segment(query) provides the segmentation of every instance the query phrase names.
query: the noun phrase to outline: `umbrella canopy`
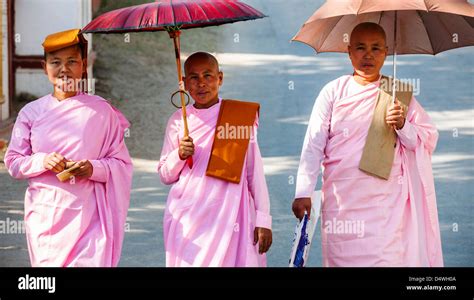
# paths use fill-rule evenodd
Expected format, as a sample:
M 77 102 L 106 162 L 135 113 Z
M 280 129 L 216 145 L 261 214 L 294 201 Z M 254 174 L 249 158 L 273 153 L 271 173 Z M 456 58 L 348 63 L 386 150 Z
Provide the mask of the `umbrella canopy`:
M 364 22 L 372 22 L 381 25 L 387 34 L 387 45 L 389 49 L 389 54 L 403 54 L 436 54 L 451 49 L 474 45 L 474 5 L 470 4 L 464 0 L 411 0 L 407 1 L 395 0 L 328 0 L 304 24 L 293 40 L 305 43 L 312 47 L 318 52 L 347 52 L 348 43 L 351 30 L 358 24 Z
M 167 31 L 171 27 L 179 27 L 179 29 L 185 29 L 201 27 L 214 26 L 241 21 L 257 19 L 265 17 L 265 15 L 257 10 L 246 4 L 235 0 L 204 0 L 200 1 L 186 0 L 162 0 L 154 2 L 119 9 L 102 14 L 87 25 L 82 31 L 86 33 L 117 33 L 149 31 Z
M 187 122 L 185 95 L 189 99 L 189 95 L 185 92 L 182 74 L 180 51 L 180 34 L 182 29 L 189 29 L 202 27 L 213 26 L 242 21 L 257 19 L 266 17 L 264 14 L 244 3 L 237 0 L 159 0 L 157 1 L 110 11 L 99 16 L 84 27 L 81 33 L 100 33 L 104 34 L 115 33 L 159 31 L 167 31 L 174 42 L 175 54 L 179 87 L 178 91 L 172 94 L 171 101 L 174 106 L 173 97 L 176 93 L 180 95 L 184 129 L 184 136 L 188 136 L 189 132 Z M 193 164 L 192 156 L 187 159 L 188 167 L 192 168 Z

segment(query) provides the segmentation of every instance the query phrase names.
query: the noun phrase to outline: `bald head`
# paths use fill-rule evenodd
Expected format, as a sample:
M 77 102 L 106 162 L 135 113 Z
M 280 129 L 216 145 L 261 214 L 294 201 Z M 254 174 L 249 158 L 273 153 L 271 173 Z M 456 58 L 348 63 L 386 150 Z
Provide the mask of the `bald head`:
M 355 26 L 351 33 L 350 42 L 350 44 L 354 44 L 355 39 L 357 38 L 361 35 L 378 35 L 382 37 L 385 44 L 386 42 L 386 34 L 384 30 L 381 26 L 376 23 L 369 22 L 365 22 L 359 24 Z
M 378 79 L 386 57 L 388 54 L 388 49 L 386 45 L 386 36 L 382 27 L 375 23 L 370 23 L 366 22 L 357 25 L 352 31 L 348 48 L 348 52 L 357 78 L 362 78 L 367 82 L 371 82 Z
M 214 69 L 218 71 L 219 69 L 219 65 L 217 60 L 214 56 L 209 53 L 205 52 L 195 52 L 186 59 L 184 66 L 185 72 L 185 77 L 188 73 L 191 65 L 197 62 L 201 63 L 205 63 L 208 64 L 210 69 Z
M 219 69 L 217 59 L 211 54 L 204 52 L 197 52 L 189 56 L 184 65 L 185 71 L 184 84 L 185 82 L 185 88 L 195 101 L 194 106 L 197 108 L 207 108 L 219 102 L 219 89 L 223 81 L 223 73 Z

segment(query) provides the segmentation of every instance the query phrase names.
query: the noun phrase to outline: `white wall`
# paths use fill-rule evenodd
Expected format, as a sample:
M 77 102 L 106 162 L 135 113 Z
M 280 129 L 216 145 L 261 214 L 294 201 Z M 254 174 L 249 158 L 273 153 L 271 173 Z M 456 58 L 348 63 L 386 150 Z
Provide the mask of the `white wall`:
M 18 68 L 15 75 L 16 81 L 16 93 L 26 92 L 33 95 L 37 96 L 38 98 L 43 96 L 52 92 L 52 86 L 49 82 L 47 77 L 42 70 L 34 69 L 22 69 Z
M 42 43 L 47 35 L 59 31 L 77 28 L 81 28 L 89 22 L 91 17 L 91 5 L 90 0 L 15 0 L 15 25 L 16 55 L 43 55 Z
M 3 88 L 3 95 L 0 96 L 3 96 L 5 101 L 3 105 L 0 106 L 0 121 L 7 119 L 9 117 L 8 112 L 9 114 L 9 107 L 8 94 L 9 96 L 8 87 L 8 37 L 7 22 L 8 24 L 7 15 L 7 8 L 6 1 L 1 1 L 0 5 L 2 5 L 2 24 L 0 24 L 3 33 L 2 40 L 2 57 L 0 57 L 2 61 L 2 70 L 0 70 L 2 73 L 2 80 L 1 84 Z
M 42 43 L 47 35 L 60 31 L 77 28 L 81 28 L 91 21 L 92 14 L 91 9 L 91 0 L 15 0 L 15 46 L 17 55 L 43 55 Z M 51 92 L 51 86 L 48 81 L 42 70 L 26 69 L 18 69 L 16 75 L 16 93 L 25 92 L 35 95 L 39 97 Z M 89 42 L 89 49 L 91 49 L 92 43 L 90 35 L 85 36 Z M 92 76 L 91 72 L 88 76 Z

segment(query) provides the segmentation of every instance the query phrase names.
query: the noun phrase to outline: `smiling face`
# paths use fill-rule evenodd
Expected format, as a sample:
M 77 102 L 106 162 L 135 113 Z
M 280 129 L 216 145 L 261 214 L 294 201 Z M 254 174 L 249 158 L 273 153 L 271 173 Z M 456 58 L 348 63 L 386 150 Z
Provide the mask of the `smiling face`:
M 351 35 L 350 44 L 348 47 L 349 56 L 351 60 L 355 73 L 359 76 L 369 81 L 377 80 L 378 78 L 388 52 L 385 39 L 385 35 L 382 28 L 379 25 L 371 23 L 366 23 L 356 26 Z
M 81 54 L 81 50 L 79 46 L 75 45 L 53 52 L 45 54 L 45 60 L 43 64 L 44 70 L 48 77 L 48 80 L 53 84 L 55 93 L 76 94 L 77 90 L 77 84 L 81 79 L 85 70 L 86 63 Z
M 219 71 L 218 63 L 213 56 L 207 53 L 195 53 L 186 60 L 185 67 L 185 77 L 184 81 L 186 90 L 188 90 L 195 102 L 195 108 L 206 108 L 218 103 L 218 97 L 219 89 L 223 81 L 223 73 Z

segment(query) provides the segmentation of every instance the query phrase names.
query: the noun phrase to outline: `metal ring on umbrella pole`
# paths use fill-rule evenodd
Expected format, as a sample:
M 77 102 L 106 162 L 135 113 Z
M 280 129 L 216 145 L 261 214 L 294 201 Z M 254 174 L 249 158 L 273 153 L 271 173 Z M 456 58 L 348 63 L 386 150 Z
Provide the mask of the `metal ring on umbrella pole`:
M 179 106 L 177 106 L 174 102 L 173 100 L 175 95 L 179 93 L 183 93 L 187 98 L 186 104 L 184 105 L 188 105 L 190 102 L 190 98 L 189 94 L 185 91 L 183 90 L 179 90 L 175 92 L 171 95 L 171 102 L 173 106 L 179 109 L 183 107 Z

